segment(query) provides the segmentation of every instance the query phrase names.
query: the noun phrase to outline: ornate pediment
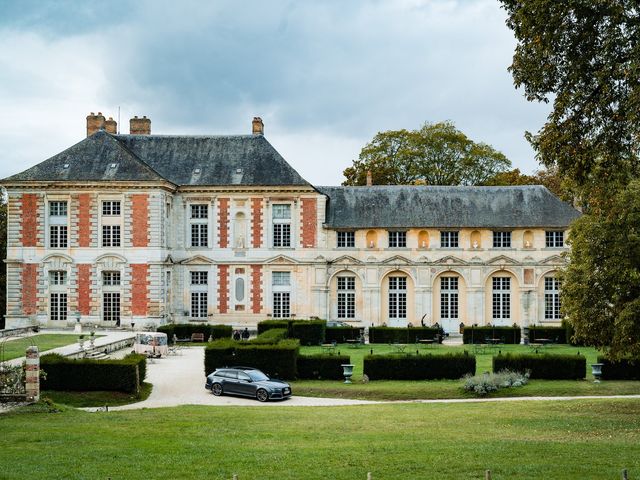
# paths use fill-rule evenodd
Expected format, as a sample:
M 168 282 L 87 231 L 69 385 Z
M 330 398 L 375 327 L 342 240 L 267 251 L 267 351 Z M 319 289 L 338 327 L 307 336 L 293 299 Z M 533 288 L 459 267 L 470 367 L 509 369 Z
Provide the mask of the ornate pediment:
M 469 263 L 460 258 L 450 255 L 443 257 L 433 262 L 433 264 L 438 265 L 466 265 Z
M 190 257 L 181 261 L 180 263 L 186 265 L 210 265 L 215 263 L 214 260 L 202 255 L 196 255 L 191 257 Z
M 351 256 L 347 255 L 344 255 L 328 262 L 332 265 L 361 265 L 363 262 Z
M 286 265 L 298 264 L 299 262 L 296 260 L 288 256 L 284 255 L 278 255 L 269 259 L 268 259 L 264 262 L 265 264 Z
M 383 264 L 406 265 L 411 265 L 413 262 L 409 259 L 400 255 L 395 255 L 391 257 L 382 261 L 381 263 Z
M 175 263 L 171 255 L 169 253 L 165 259 L 163 263 L 166 264 L 173 264 Z
M 125 257 L 116 254 L 108 253 L 110 254 L 105 254 L 98 257 L 95 262 L 102 265 L 102 269 L 118 269 L 124 264 L 128 263 Z
M 427 257 L 423 255 L 424 256 L 419 257 L 417 260 L 418 263 L 422 263 L 426 264 L 431 263 L 430 259 Z
M 484 262 L 485 261 L 481 258 L 477 256 L 475 256 L 470 259 L 469 263 L 474 264 L 483 264 Z
M 514 259 L 504 255 L 500 255 L 498 256 L 493 258 L 487 261 L 487 265 L 517 265 L 520 263 Z
M 60 267 L 66 264 L 73 263 L 73 259 L 69 256 L 59 253 L 58 253 L 48 255 L 42 259 L 42 263 L 47 263 L 51 264 L 49 268 L 55 268 Z
M 540 262 L 538 262 L 542 265 L 562 265 L 566 263 L 566 261 L 562 256 L 558 255 L 553 255 L 551 256 L 546 258 Z
M 527 256 L 523 259 L 522 263 L 530 265 L 536 263 L 536 261 L 533 257 L 529 256 Z

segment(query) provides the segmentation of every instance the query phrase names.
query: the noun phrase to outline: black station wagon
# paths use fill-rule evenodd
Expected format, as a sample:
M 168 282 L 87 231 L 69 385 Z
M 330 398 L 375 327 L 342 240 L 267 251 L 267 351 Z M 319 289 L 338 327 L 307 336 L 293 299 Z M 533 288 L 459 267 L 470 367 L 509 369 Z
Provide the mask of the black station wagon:
M 250 367 L 232 367 L 230 368 L 219 368 L 207 376 L 205 388 L 211 390 L 214 395 L 218 396 L 224 394 L 242 395 L 255 398 L 261 402 L 265 402 L 271 399 L 277 399 L 279 400 L 289 398 L 292 394 L 290 384 L 276 379 L 271 379 L 261 371 Z

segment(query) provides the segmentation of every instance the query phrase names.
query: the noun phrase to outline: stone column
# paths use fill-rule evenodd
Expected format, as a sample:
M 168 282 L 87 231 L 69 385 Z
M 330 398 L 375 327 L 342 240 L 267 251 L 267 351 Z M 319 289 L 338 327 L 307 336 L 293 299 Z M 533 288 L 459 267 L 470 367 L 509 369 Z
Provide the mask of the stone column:
M 39 374 L 40 372 L 39 355 L 38 346 L 29 346 L 26 351 L 26 368 L 25 377 L 26 383 L 25 388 L 26 396 L 28 401 L 38 401 L 40 396 Z

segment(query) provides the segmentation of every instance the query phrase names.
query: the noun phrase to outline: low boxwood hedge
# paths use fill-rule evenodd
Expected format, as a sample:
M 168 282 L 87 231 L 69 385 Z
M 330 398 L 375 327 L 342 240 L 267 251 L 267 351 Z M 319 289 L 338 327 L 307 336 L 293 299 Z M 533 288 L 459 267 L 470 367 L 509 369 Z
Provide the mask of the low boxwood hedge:
M 119 391 L 131 393 L 138 393 L 146 375 L 146 357 L 138 354 L 131 354 L 121 359 L 96 360 L 90 359 L 72 359 L 56 354 L 48 354 L 42 356 L 40 360 L 41 369 L 46 373 L 46 377 L 42 381 L 42 390 L 79 391 Z
M 416 355 L 407 355 L 403 356 L 393 355 L 367 355 L 364 359 L 364 373 L 372 380 L 421 380 L 444 379 L 458 379 L 468 374 L 474 374 L 476 369 L 476 361 L 475 356 L 469 355 L 468 352 L 459 353 Z
M 612 361 L 605 357 L 599 356 L 598 359 L 598 363 L 603 363 L 602 372 L 602 379 L 609 380 L 640 380 L 640 358 L 633 359 L 631 358 L 623 359 L 616 361 Z
M 487 326 L 469 327 L 465 326 L 463 330 L 463 343 L 468 344 L 481 344 L 488 343 L 488 339 L 499 339 L 500 343 L 509 344 L 519 344 L 521 339 L 521 331 L 520 327 L 498 326 Z
M 265 320 L 258 323 L 257 327 L 258 331 L 258 335 L 259 335 L 271 329 L 281 329 L 283 328 L 289 330 L 289 320 Z
M 440 333 L 440 329 L 435 327 L 414 327 L 410 328 L 394 327 L 369 327 L 369 342 L 372 343 L 382 344 L 387 343 L 415 343 L 423 339 L 434 339 Z
M 232 327 L 228 325 L 190 324 L 169 324 L 158 327 L 157 331 L 162 332 L 167 334 L 169 342 L 171 343 L 174 333 L 178 339 L 191 339 L 192 334 L 197 333 L 203 333 L 206 341 L 212 336 L 214 340 L 227 338 L 231 338 L 232 334 Z
M 302 345 L 318 345 L 325 342 L 325 338 L 326 320 L 320 320 L 288 319 L 290 320 L 267 320 L 258 323 L 258 333 L 260 334 L 270 329 L 277 329 L 286 328 L 288 331 L 288 337 L 298 339 Z
M 299 355 L 297 362 L 297 378 L 302 379 L 323 379 L 340 380 L 344 378 L 342 364 L 350 364 L 350 356 L 326 355 Z
M 210 343 L 205 349 L 205 357 L 204 364 L 206 376 L 218 368 L 223 367 L 242 366 L 258 368 L 271 377 L 285 379 L 296 379 L 296 366 L 300 343 L 296 340 L 283 340 L 275 344 L 263 344 L 247 342 L 239 342 L 224 339 Z
M 583 379 L 586 375 L 586 358 L 581 355 L 530 354 L 522 354 L 508 353 L 494 356 L 492 361 L 493 365 L 493 371 L 498 372 L 502 370 L 508 370 L 520 372 L 530 371 L 530 378 L 535 379 L 547 379 L 551 380 L 570 379 Z
M 279 328 L 277 329 L 273 329 L 267 330 L 260 334 L 254 339 L 249 341 L 250 343 L 259 344 L 274 344 L 278 342 L 287 338 L 288 332 L 287 328 Z
M 553 343 L 566 344 L 567 342 L 567 336 L 566 338 L 567 330 L 565 327 L 557 327 L 535 326 L 529 326 L 529 341 L 532 343 L 536 343 L 538 339 L 550 339 Z
M 326 327 L 325 334 L 325 343 L 346 343 L 346 340 L 355 340 L 359 339 L 362 333 L 363 329 L 354 327 Z

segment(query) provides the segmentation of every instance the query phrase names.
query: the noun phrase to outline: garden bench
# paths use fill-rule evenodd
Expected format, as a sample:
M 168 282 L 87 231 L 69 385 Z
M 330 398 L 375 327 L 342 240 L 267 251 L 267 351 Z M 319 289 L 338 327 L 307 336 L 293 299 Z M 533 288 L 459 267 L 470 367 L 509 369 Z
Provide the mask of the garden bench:
M 204 342 L 205 340 L 205 338 L 204 333 L 193 333 L 191 336 L 191 341 L 194 342 Z

